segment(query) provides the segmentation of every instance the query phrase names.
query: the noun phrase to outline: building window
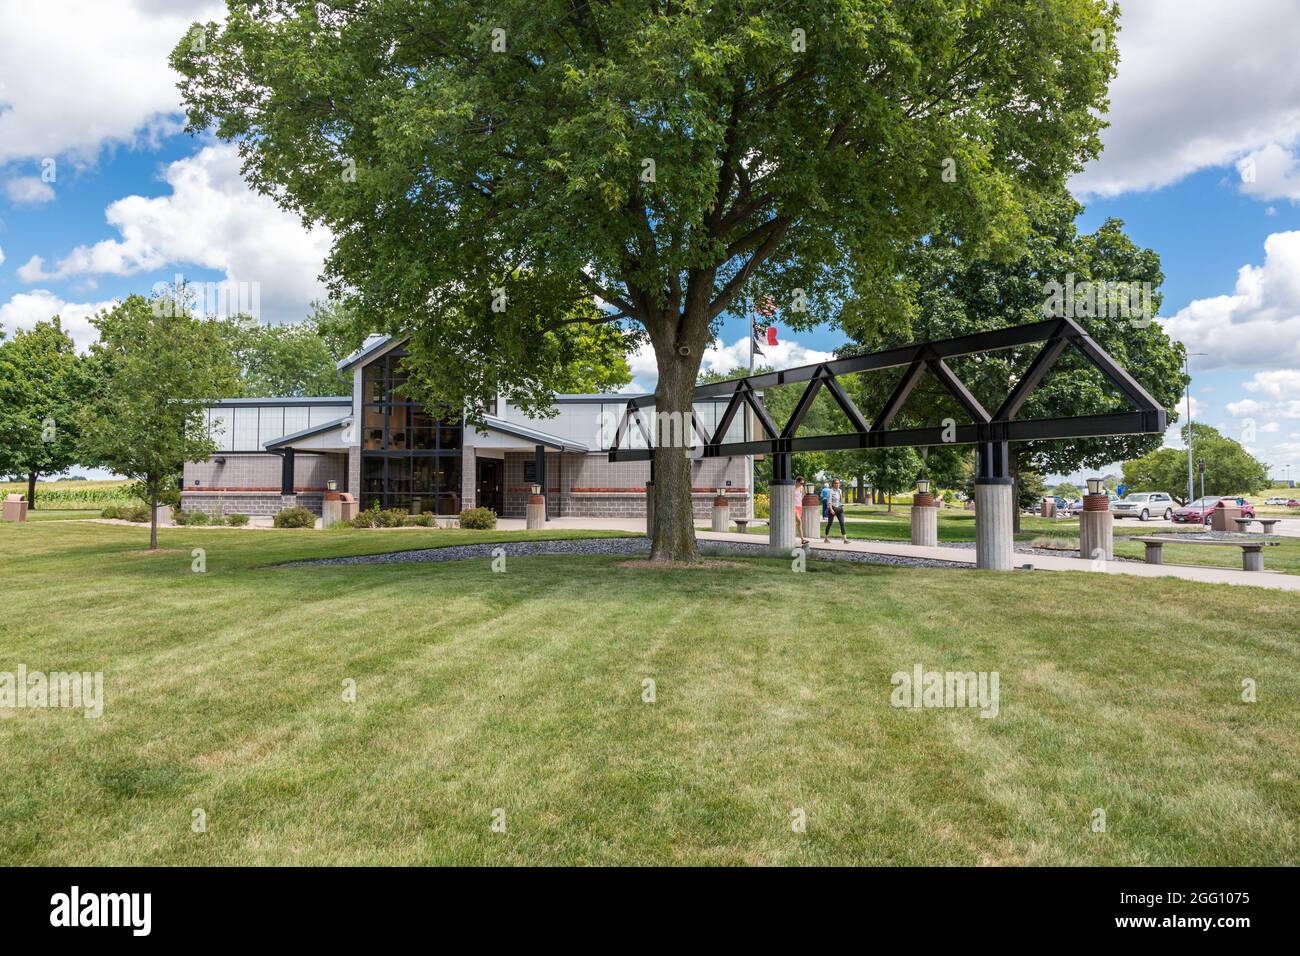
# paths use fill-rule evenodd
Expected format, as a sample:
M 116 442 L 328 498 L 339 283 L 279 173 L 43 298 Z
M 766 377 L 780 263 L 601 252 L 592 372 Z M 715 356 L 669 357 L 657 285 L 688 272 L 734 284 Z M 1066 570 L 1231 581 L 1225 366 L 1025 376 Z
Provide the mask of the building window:
M 458 515 L 461 509 L 461 423 L 436 420 L 422 405 L 401 394 L 400 388 L 407 378 L 399 364 L 407 353 L 398 349 L 372 363 L 363 370 L 362 449 L 362 507 L 399 508 L 413 514 L 429 511 L 442 515 Z

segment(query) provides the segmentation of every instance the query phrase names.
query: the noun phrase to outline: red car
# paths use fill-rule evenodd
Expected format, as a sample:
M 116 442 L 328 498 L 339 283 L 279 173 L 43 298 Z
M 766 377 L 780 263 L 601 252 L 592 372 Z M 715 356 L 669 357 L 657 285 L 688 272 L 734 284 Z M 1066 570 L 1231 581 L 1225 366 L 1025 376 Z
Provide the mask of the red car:
M 1243 498 L 1223 498 L 1215 496 L 1200 498 L 1181 508 L 1174 511 L 1172 519 L 1173 523 L 1193 523 L 1210 524 L 1211 514 L 1215 508 L 1233 506 L 1241 509 L 1241 517 L 1252 518 L 1256 517 L 1253 505 Z

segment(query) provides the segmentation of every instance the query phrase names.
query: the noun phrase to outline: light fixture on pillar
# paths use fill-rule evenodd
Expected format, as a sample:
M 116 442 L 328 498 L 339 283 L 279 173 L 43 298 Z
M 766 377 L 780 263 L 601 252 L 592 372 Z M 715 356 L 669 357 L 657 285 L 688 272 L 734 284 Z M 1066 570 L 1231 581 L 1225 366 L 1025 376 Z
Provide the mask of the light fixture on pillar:
M 538 496 L 542 494 L 542 490 L 541 485 L 536 483 L 531 485 L 531 495 Z
M 917 490 L 918 494 L 925 495 L 929 494 L 931 483 L 929 479 L 923 478 L 917 479 Z
M 337 491 L 337 481 L 332 479 L 326 481 L 326 487 L 327 491 L 332 492 Z
M 716 496 L 725 496 L 726 492 L 725 487 L 719 487 L 715 489 Z
M 1087 478 L 1086 483 L 1089 495 L 1097 495 L 1102 493 L 1103 479 L 1099 478 Z

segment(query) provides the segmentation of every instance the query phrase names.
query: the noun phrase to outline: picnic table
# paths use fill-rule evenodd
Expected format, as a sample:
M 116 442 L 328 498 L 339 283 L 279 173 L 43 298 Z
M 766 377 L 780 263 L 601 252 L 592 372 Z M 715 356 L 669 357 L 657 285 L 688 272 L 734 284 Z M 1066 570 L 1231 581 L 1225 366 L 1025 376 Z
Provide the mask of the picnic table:
M 1206 539 L 1190 535 L 1158 537 L 1154 536 L 1138 537 L 1131 539 L 1142 542 L 1145 546 L 1144 563 L 1159 565 L 1164 564 L 1162 549 L 1165 544 L 1185 544 L 1199 546 L 1239 547 L 1242 551 L 1243 571 L 1264 571 L 1263 548 L 1269 546 L 1276 546 L 1279 542 L 1263 540 L 1262 536 L 1234 540 L 1226 539 Z

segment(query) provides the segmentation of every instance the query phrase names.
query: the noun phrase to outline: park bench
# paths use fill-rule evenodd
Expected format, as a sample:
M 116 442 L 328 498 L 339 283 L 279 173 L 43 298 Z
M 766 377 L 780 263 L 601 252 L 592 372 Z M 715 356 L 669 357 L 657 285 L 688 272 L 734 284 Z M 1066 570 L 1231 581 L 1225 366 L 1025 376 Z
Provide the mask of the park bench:
M 1282 519 L 1270 518 L 1263 519 L 1255 518 L 1233 518 L 1238 528 L 1243 533 L 1248 531 L 1251 524 L 1257 522 L 1262 525 L 1264 534 L 1267 535 L 1272 533 L 1274 526 Z
M 1242 551 L 1243 569 L 1247 571 L 1264 571 L 1262 549 L 1267 546 L 1276 546 L 1278 542 L 1259 539 L 1229 540 L 1217 539 L 1202 539 L 1188 535 L 1176 538 L 1164 537 L 1138 537 L 1131 539 L 1142 542 L 1145 546 L 1145 554 L 1144 559 L 1147 564 L 1163 565 L 1163 546 L 1167 544 L 1183 544 L 1203 546 L 1239 547 Z

